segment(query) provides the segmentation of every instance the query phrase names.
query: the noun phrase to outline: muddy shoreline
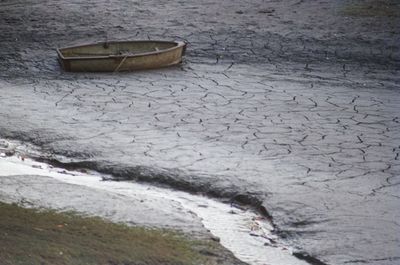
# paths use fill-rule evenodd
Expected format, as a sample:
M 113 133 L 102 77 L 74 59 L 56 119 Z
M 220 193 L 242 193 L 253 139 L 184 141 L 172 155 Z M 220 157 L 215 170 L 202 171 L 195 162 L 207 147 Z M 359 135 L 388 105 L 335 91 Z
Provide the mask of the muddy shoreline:
M 0 197 L 1 201 L 16 203 L 21 206 L 30 208 L 51 209 L 58 211 L 72 211 L 88 216 L 97 216 L 113 222 L 126 224 L 130 226 L 163 229 L 180 232 L 189 237 L 202 241 L 217 241 L 230 251 L 222 250 L 223 258 L 217 257 L 227 262 L 232 262 L 229 251 L 241 260 L 255 265 L 268 263 L 275 264 L 281 264 L 306 265 L 300 260 L 296 259 L 300 253 L 294 252 L 291 247 L 285 245 L 275 236 L 273 226 L 270 221 L 246 207 L 235 203 L 225 204 L 212 200 L 199 194 L 191 195 L 187 193 L 132 181 L 110 181 L 110 177 L 88 169 L 81 169 L 74 171 L 31 160 L 27 154 L 32 150 L 28 147 L 16 142 L 8 142 L 18 150 L 10 149 L 0 150 L 0 166 L 3 170 L 0 174 Z M 105 176 L 109 181 L 103 181 Z

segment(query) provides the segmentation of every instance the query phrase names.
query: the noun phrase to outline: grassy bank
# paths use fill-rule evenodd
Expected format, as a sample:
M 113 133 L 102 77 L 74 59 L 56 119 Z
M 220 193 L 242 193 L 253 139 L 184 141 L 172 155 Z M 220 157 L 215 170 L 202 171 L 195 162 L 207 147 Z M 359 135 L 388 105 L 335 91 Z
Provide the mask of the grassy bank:
M 98 218 L 88 218 L 69 213 L 58 213 L 51 211 L 40 211 L 22 208 L 16 205 L 0 203 L 0 260 L 2 265 L 15 264 L 113 264 L 136 265 L 153 264 L 215 264 L 209 251 L 204 251 L 204 244 L 212 251 L 214 243 L 192 241 L 174 233 L 160 230 L 151 230 L 111 223 Z M 203 245 L 203 250 L 199 250 L 199 245 Z M 207 256 L 200 253 L 207 253 Z

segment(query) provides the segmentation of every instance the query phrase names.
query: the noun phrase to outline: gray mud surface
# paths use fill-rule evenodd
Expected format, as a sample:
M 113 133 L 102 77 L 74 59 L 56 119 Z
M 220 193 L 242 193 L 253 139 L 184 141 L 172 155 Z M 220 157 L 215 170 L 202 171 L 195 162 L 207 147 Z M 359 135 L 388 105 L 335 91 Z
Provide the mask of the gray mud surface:
M 32 142 L 49 154 L 49 159 L 57 159 L 76 167 L 90 167 L 122 179 L 134 179 L 166 184 L 176 188 L 207 193 L 216 197 L 232 198 L 255 204 L 262 203 L 272 217 L 283 238 L 303 251 L 327 264 L 363 264 L 392 265 L 400 262 L 400 195 L 400 117 L 400 53 L 400 8 L 397 1 L 260 1 L 85 1 L 0 1 L 0 137 Z M 66 74 L 59 68 L 54 49 L 59 46 L 109 39 L 148 39 L 183 39 L 189 43 L 186 63 L 180 67 L 145 72 L 110 74 Z

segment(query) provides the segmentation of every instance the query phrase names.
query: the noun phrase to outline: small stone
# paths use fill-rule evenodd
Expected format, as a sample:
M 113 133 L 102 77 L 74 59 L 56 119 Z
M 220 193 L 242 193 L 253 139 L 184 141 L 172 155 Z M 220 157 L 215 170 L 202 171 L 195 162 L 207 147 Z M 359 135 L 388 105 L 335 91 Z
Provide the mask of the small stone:
M 212 236 L 211 239 L 212 240 L 216 242 L 220 242 L 220 238 L 216 236 Z

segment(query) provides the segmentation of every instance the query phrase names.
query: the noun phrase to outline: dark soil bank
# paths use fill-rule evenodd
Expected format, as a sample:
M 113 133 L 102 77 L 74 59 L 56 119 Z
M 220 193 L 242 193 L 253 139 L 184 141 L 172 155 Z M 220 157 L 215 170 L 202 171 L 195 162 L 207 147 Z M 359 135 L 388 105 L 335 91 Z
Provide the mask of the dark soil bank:
M 207 193 L 213 196 L 234 199 L 264 207 L 273 218 L 283 238 L 307 254 L 297 254 L 312 263 L 393 265 L 400 260 L 399 223 L 400 140 L 399 111 L 400 101 L 399 78 L 400 8 L 397 1 L 257 1 L 91 1 L 60 1 L 0 2 L 0 136 L 34 143 L 50 154 L 49 160 L 62 160 L 64 165 L 88 167 L 112 174 L 118 179 L 135 179 L 167 184 L 176 188 Z M 148 39 L 184 39 L 189 43 L 186 63 L 182 67 L 144 72 L 116 74 L 66 74 L 59 69 L 54 48 L 59 46 L 110 39 Z
M 32 209 L 25 209 L 15 205 L 0 203 L 0 208 L 2 215 L 0 222 L 0 230 L 1 234 L 0 241 L 2 248 L 0 255 L 1 263 L 5 265 L 51 264 L 74 265 L 84 264 L 103 265 L 122 265 L 169 264 L 173 265 L 222 264 L 224 259 L 226 264 L 232 264 L 245 265 L 233 258 L 218 246 L 216 242 L 195 240 L 190 240 L 178 234 L 160 230 L 140 228 L 111 223 L 100 218 L 84 217 L 70 213 L 58 213 L 50 211 L 39 211 Z

